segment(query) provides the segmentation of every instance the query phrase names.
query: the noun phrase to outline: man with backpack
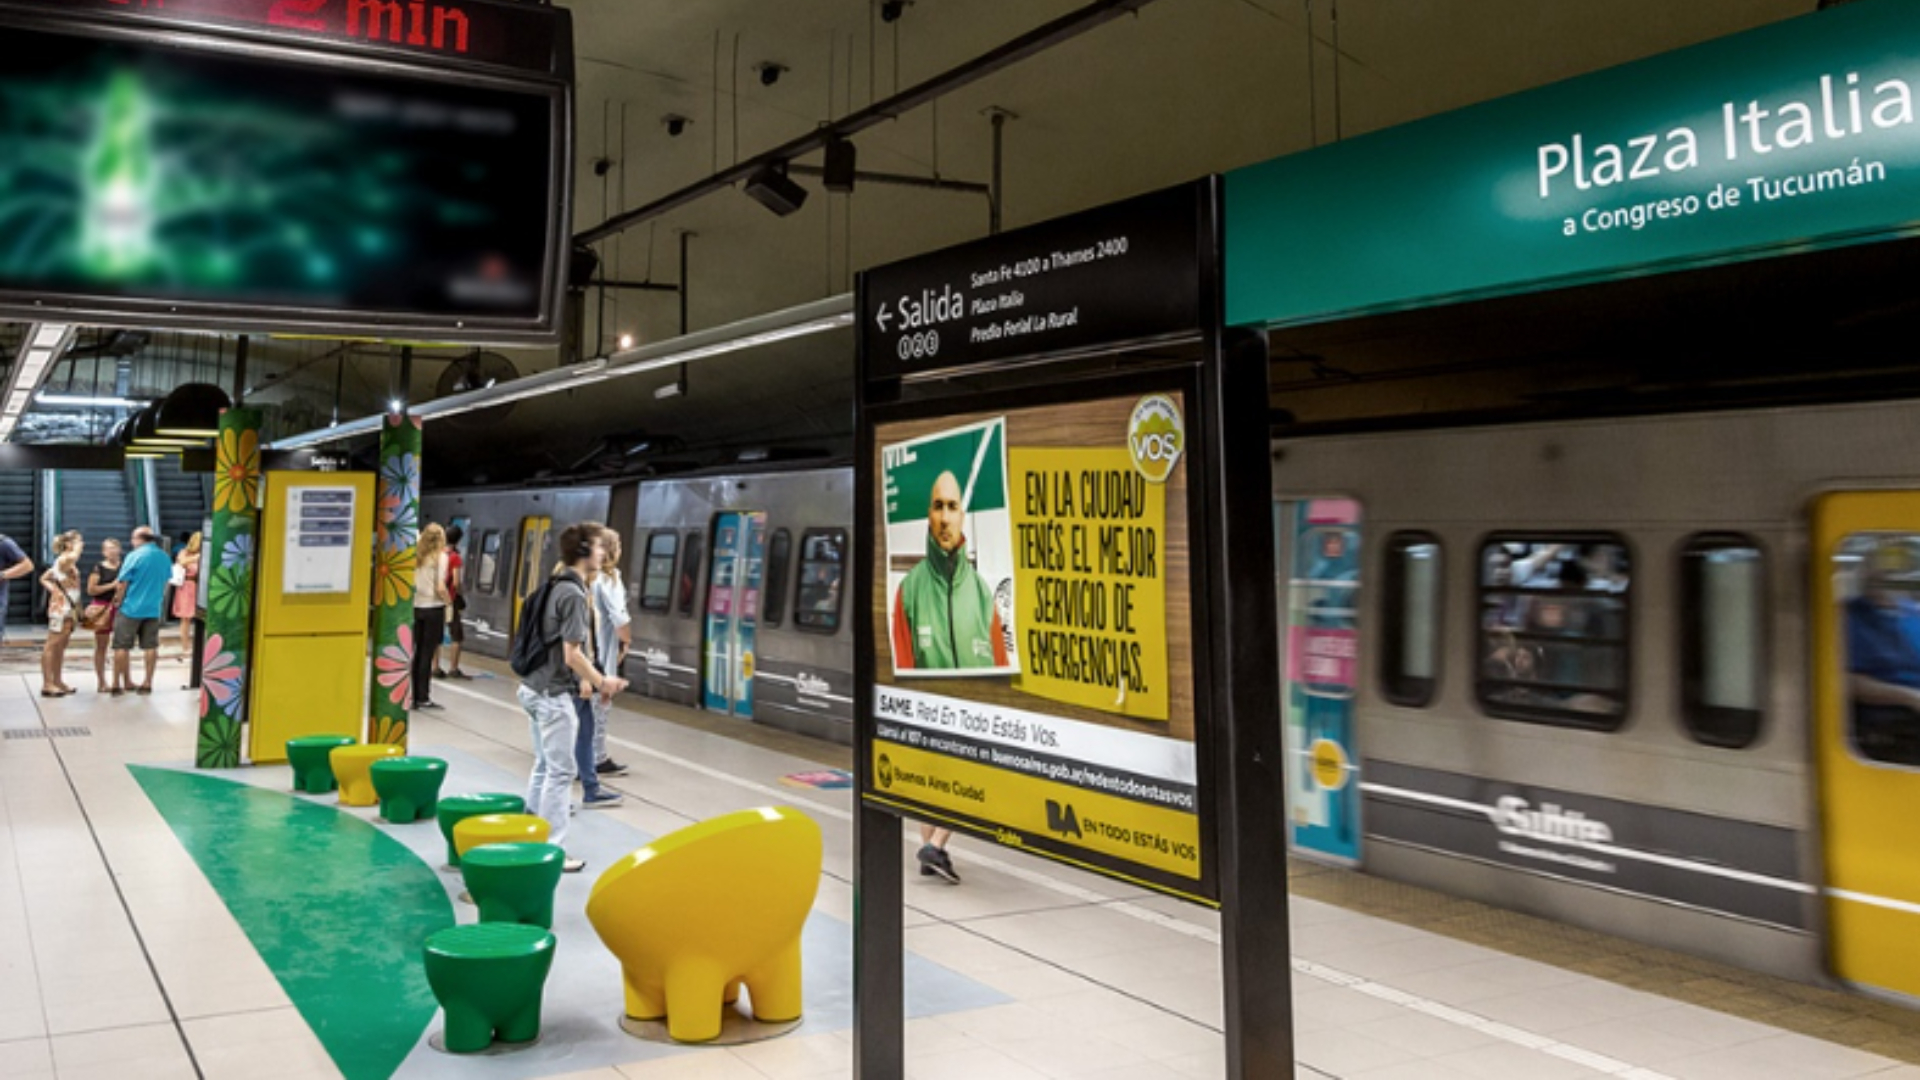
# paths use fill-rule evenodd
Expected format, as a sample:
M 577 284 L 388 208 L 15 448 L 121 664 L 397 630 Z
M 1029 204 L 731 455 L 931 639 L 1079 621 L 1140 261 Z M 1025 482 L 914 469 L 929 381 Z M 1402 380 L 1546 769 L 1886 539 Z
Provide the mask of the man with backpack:
M 23 549 L 13 540 L 4 534 L 0 534 L 0 642 L 4 642 L 9 583 L 13 580 L 25 577 L 33 571 L 34 564 Z
M 575 746 L 580 724 L 574 701 L 594 695 L 609 697 L 626 688 L 626 680 L 601 674 L 595 667 L 591 600 L 586 583 L 602 568 L 605 556 L 600 523 L 586 522 L 570 526 L 559 535 L 558 547 L 564 566 L 538 589 L 527 606 L 526 616 L 514 641 L 510 666 L 522 679 L 517 696 L 530 717 L 535 757 L 527 800 L 527 810 L 549 822 L 549 842 L 563 847 L 568 828 L 571 787 L 576 777 Z M 584 860 L 568 856 L 562 866 L 567 873 L 584 869 Z

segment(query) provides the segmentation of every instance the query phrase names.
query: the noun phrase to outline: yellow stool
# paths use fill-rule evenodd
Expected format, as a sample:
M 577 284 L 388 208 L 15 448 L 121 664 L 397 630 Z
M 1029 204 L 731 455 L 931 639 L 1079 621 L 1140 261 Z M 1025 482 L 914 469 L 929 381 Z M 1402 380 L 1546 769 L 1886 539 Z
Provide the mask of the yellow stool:
M 345 806 L 365 807 L 376 805 L 379 800 L 371 781 L 370 768 L 375 760 L 405 755 L 405 748 L 399 745 L 374 743 L 335 747 L 329 754 L 329 765 L 339 785 L 339 804 Z
M 666 1019 L 670 1036 L 680 1042 L 704 1042 L 720 1035 L 723 1009 L 745 986 L 755 1019 L 775 1023 L 799 1019 L 802 1011 L 801 931 L 816 896 L 822 864 L 822 838 L 817 824 L 789 808 L 764 808 L 730 813 L 677 831 L 611 865 L 594 883 L 586 913 L 602 940 L 623 966 L 627 1016 L 642 1020 Z
M 525 814 L 488 814 L 463 819 L 454 826 L 453 841 L 457 855 L 464 857 L 468 850 L 482 845 L 502 843 L 546 843 L 549 835 L 549 824 L 541 817 Z

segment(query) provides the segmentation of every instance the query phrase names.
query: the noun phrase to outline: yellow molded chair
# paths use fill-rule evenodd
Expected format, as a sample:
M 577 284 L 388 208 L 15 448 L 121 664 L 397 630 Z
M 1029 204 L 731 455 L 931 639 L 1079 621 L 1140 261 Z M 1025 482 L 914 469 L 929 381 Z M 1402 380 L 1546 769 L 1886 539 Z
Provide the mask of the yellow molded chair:
M 330 767 L 339 785 L 339 804 L 345 806 L 365 807 L 376 805 L 379 800 L 371 781 L 370 770 L 373 762 L 384 758 L 405 756 L 405 748 L 399 745 L 374 743 L 338 746 L 329 753 Z
M 677 831 L 611 865 L 596 881 L 587 904 L 587 915 L 604 943 L 622 964 L 628 1016 L 644 1020 L 666 1019 L 671 1038 L 685 1042 L 706 1042 L 720 1035 L 723 1009 L 746 987 L 755 1018 L 766 1023 L 798 1020 L 802 1011 L 801 930 L 817 893 L 822 861 L 822 838 L 817 824 L 790 808 L 764 808 L 727 814 Z
M 551 829 L 547 821 L 537 816 L 525 814 L 488 814 L 465 818 L 454 825 L 453 840 L 456 855 L 463 858 L 469 850 L 483 845 L 509 843 L 546 843 Z

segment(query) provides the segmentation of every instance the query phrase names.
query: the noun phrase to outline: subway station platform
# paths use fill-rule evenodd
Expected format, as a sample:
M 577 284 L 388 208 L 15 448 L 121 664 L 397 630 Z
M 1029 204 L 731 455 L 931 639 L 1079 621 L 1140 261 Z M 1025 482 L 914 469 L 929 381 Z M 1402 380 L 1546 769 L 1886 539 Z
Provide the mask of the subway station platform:
M 0 662 L 0 1078 L 572 1078 L 576 1080 L 750 1080 L 851 1075 L 851 793 L 789 786 L 782 777 L 850 762 L 844 749 L 627 697 L 614 716 L 611 750 L 632 772 L 611 782 L 625 805 L 578 815 L 571 847 L 590 861 L 586 872 L 563 880 L 558 900 L 560 956 L 548 984 L 542 1040 L 519 1053 L 453 1058 L 427 1045 L 440 1026 L 407 936 L 435 918 L 473 921 L 455 876 L 439 872 L 437 829 L 375 824 L 373 810 L 334 810 L 332 798 L 291 796 L 284 766 L 199 774 L 188 768 L 199 696 L 182 689 L 184 665 L 164 659 L 152 696 L 40 698 L 32 651 L 11 645 Z M 1349 873 L 1295 864 L 1292 918 L 1298 1075 L 1379 1080 L 1590 1077 L 1920 1079 L 1920 1014 L 1837 991 L 1788 983 Z M 1209 913 L 1061 867 L 962 841 L 953 846 L 960 886 L 915 873 L 913 839 L 903 833 L 901 854 L 908 867 L 908 1076 L 930 1080 L 1210 1078 L 1224 1074 L 1217 922 Z M 826 833 L 825 871 L 806 939 L 807 1019 L 794 1034 L 748 1046 L 662 1047 L 621 1033 L 618 970 L 579 914 L 598 869 L 652 837 L 718 813 L 775 802 L 808 812 Z M 414 748 L 450 761 L 449 791 L 523 787 L 531 759 L 527 722 L 502 667 L 470 682 L 435 684 L 444 711 L 415 715 Z M 398 852 L 378 881 L 340 869 L 371 846 Z M 90 656 L 72 656 L 68 681 L 91 688 Z

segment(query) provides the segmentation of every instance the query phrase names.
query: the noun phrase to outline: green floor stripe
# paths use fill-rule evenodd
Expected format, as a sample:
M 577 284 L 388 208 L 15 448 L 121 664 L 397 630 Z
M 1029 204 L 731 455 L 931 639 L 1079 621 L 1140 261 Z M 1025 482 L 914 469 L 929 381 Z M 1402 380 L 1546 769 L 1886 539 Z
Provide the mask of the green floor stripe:
M 215 777 L 176 770 L 129 766 L 138 782 L 208 878 L 347 1080 L 387 1080 L 399 1067 L 434 1016 L 436 1006 L 424 977 L 420 946 L 430 933 L 454 923 L 451 903 L 435 872 L 405 846 L 367 823 L 335 809 Z

